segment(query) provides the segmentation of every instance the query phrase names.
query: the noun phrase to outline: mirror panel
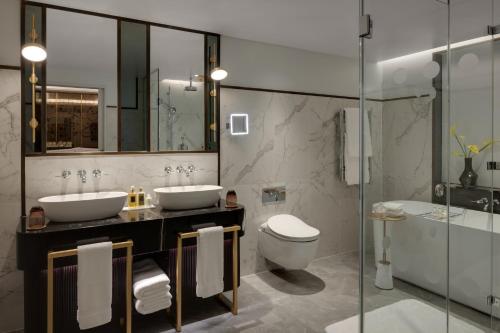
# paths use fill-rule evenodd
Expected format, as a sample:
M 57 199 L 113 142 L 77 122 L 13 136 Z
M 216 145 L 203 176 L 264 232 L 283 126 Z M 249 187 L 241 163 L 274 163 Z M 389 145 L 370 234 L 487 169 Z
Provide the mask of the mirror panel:
M 152 109 L 157 112 L 152 112 L 157 118 L 152 120 L 157 126 L 157 131 L 152 144 L 152 151 L 205 150 L 204 128 L 205 124 L 205 109 L 204 36 L 200 34 L 177 30 L 168 29 L 152 26 L 151 31 L 151 73 L 156 73 L 153 79 L 159 82 L 151 82 L 151 86 L 157 87 L 156 91 L 151 91 L 151 100 L 156 102 Z
M 85 13 L 69 8 L 44 4 L 22 4 L 24 9 L 22 43 L 28 42 L 33 15 L 40 43 L 46 46 L 48 56 L 46 61 L 35 64 L 34 68 L 38 81 L 35 87 L 35 111 L 32 107 L 32 87 L 29 81 L 33 64 L 24 60 L 22 64 L 23 75 L 24 129 L 25 153 L 29 155 L 120 152 L 152 152 L 203 151 L 216 152 L 218 148 L 218 132 L 219 84 L 210 78 L 210 70 L 219 66 L 219 36 L 209 33 L 93 13 Z M 33 116 L 39 124 L 34 130 L 29 126 Z
M 119 151 L 147 151 L 149 147 L 149 85 L 148 56 L 148 25 L 125 21 L 120 21 L 120 74 L 119 89 L 120 93 L 119 116 L 119 122 L 120 126 L 119 131 Z
M 47 82 L 46 121 L 46 152 L 76 152 L 117 151 L 117 25 L 115 20 L 101 17 L 58 10 L 48 8 L 46 15 L 47 43 L 46 44 L 48 55 L 46 63 L 47 69 L 46 78 Z

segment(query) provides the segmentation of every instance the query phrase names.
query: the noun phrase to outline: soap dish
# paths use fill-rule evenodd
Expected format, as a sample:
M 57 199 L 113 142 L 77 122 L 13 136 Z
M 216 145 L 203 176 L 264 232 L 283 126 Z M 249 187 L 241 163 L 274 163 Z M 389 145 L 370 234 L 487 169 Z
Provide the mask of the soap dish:
M 130 207 L 125 207 L 121 210 L 124 211 L 132 211 L 148 209 L 152 209 L 156 207 L 155 205 L 144 205 L 146 206 Z

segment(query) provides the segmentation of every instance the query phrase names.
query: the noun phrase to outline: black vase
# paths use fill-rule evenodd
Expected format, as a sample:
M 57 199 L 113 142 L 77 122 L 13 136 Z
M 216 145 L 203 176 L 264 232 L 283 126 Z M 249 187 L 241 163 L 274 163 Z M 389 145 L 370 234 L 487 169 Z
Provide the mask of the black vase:
M 463 159 L 465 160 L 465 166 L 464 170 L 459 179 L 461 184 L 462 184 L 463 188 L 468 189 L 475 187 L 477 180 L 478 176 L 476 172 L 473 170 L 472 165 L 472 159 L 471 157 Z

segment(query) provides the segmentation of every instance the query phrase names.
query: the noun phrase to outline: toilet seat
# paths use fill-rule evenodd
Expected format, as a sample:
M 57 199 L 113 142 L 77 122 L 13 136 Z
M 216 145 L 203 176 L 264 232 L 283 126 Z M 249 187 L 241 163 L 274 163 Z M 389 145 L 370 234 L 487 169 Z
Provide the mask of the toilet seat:
M 320 232 L 319 230 L 306 224 L 306 223 L 296 217 L 292 215 L 286 214 L 279 214 L 281 215 L 276 215 L 268 219 L 266 224 L 267 226 L 266 230 L 270 233 L 282 239 L 297 242 L 305 242 L 317 240 L 319 238 Z

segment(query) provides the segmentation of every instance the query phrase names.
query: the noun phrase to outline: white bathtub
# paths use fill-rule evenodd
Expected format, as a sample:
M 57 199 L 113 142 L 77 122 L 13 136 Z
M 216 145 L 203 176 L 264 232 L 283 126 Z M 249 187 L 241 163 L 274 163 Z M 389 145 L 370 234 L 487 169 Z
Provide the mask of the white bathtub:
M 469 306 L 486 313 L 490 313 L 491 309 L 487 303 L 487 297 L 492 294 L 500 297 L 500 215 L 496 214 L 492 216 L 488 213 L 452 207 L 452 211 L 462 213 L 450 219 L 450 287 L 450 299 Z M 439 294 L 446 295 L 447 244 L 447 229 L 448 225 L 446 220 L 430 219 L 419 215 L 432 212 L 434 208 L 443 206 L 430 203 L 414 201 L 394 201 L 403 204 L 403 208 L 408 215 L 408 219 L 403 222 L 388 223 L 388 233 L 392 239 L 389 257 L 392 262 L 393 276 Z M 377 261 L 381 259 L 382 247 L 382 222 L 374 221 L 374 233 L 375 257 Z M 496 317 L 500 317 L 500 311 L 499 307 L 493 307 L 493 313 Z

